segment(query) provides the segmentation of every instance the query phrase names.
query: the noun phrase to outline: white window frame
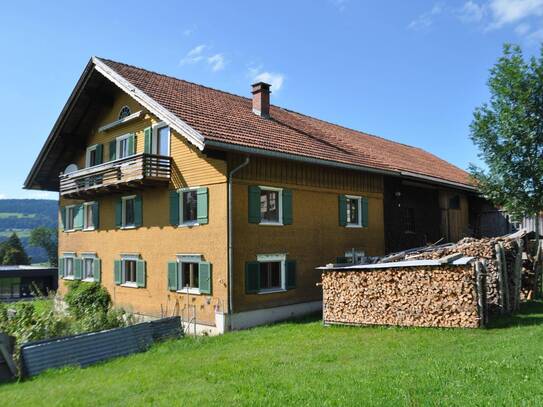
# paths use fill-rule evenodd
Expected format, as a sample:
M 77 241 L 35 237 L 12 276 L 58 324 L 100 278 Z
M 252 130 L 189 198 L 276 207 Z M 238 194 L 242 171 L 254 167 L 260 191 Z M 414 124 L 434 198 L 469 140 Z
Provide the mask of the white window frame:
M 263 220 L 261 215 L 260 225 L 283 226 L 283 188 L 272 187 L 266 186 L 259 186 L 261 191 L 278 191 L 278 221 L 273 221 Z
M 87 207 L 93 205 L 97 202 L 95 201 L 91 201 L 89 202 L 84 202 L 83 205 L 83 230 L 86 231 L 94 231 L 96 228 L 96 224 L 91 227 L 88 226 L 89 222 L 88 223 Z M 94 214 L 94 207 L 93 210 L 93 216 Z
M 347 195 L 344 197 L 348 200 L 356 200 L 358 209 L 357 208 L 358 216 L 358 222 L 356 223 L 349 223 L 348 218 L 347 221 L 346 228 L 361 228 L 362 226 L 362 196 Z
M 137 261 L 141 260 L 140 255 L 134 254 L 122 254 L 121 257 L 121 281 L 125 281 L 120 285 L 124 287 L 134 288 L 138 288 L 137 281 L 133 282 L 126 282 L 125 277 L 125 262 L 128 261 L 135 261 L 136 263 L 136 280 L 137 278 Z
M 74 280 L 75 278 L 75 265 L 76 253 L 74 252 L 65 252 L 63 254 L 64 270 L 64 274 L 63 279 L 68 280 Z M 66 275 L 67 265 L 67 259 L 70 259 L 72 263 L 72 274 L 69 276 Z
M 176 257 L 178 265 L 178 283 L 177 292 L 180 293 L 199 295 L 201 294 L 200 289 L 195 287 L 185 287 L 181 286 L 182 282 L 182 272 L 183 274 L 182 265 L 184 263 L 198 263 L 202 262 L 202 255 L 198 254 L 177 254 Z
M 64 207 L 65 211 L 65 221 L 66 225 L 64 225 L 64 231 L 67 232 L 75 231 L 75 207 L 78 205 L 68 205 Z M 66 227 L 69 223 L 71 223 L 71 227 Z M 69 216 L 69 212 L 72 212 L 72 216 Z
M 131 195 L 129 196 L 125 196 L 121 198 L 121 229 L 132 229 L 136 228 L 135 221 L 135 201 L 136 195 Z M 126 201 L 133 199 L 134 199 L 134 224 L 130 225 L 126 225 Z
M 283 292 L 287 291 L 286 286 L 286 253 L 277 253 L 275 254 L 261 254 L 257 255 L 257 262 L 259 263 L 276 262 L 280 262 L 281 268 L 280 279 L 281 277 L 281 287 L 279 288 L 260 289 L 256 294 L 269 294 L 274 293 Z M 260 268 L 259 271 L 260 274 Z
M 131 133 L 128 133 L 117 137 L 116 140 L 116 159 L 120 159 L 125 158 L 130 156 L 130 154 L 128 154 L 125 156 L 121 157 L 120 154 L 121 148 L 120 150 L 121 142 L 122 140 L 128 140 L 130 136 L 131 136 Z M 126 146 L 127 144 L 127 151 L 128 149 L 128 141 L 127 141 Z
M 87 168 L 91 167 L 90 162 L 90 153 L 97 150 L 98 144 L 97 144 L 87 147 L 86 152 L 85 167 Z
M 186 227 L 199 226 L 198 219 L 198 213 L 195 220 L 191 220 L 187 221 L 184 220 L 184 201 L 183 196 L 184 192 L 196 191 L 201 187 L 192 187 L 182 188 L 178 190 L 179 198 L 179 227 Z M 196 207 L 198 204 L 198 197 L 196 193 Z
M 171 148 L 171 129 L 164 121 L 153 124 L 152 127 L 151 154 L 157 154 L 158 148 L 158 131 L 163 128 L 167 128 L 168 129 L 167 138 L 168 136 L 168 141 L 167 146 L 168 144 L 167 154 L 164 155 L 166 156 L 170 156 Z
M 82 264 L 82 281 L 89 282 L 93 282 L 95 281 L 94 276 L 94 263 L 97 259 L 97 257 L 96 253 L 83 253 L 81 254 Z M 93 259 L 93 277 L 91 278 L 85 278 L 85 261 L 89 259 Z

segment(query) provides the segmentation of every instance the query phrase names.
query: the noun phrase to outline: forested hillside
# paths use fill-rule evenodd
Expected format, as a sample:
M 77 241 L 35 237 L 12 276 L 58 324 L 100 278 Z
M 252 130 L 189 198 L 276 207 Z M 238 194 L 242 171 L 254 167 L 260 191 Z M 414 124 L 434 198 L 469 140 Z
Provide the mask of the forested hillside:
M 0 242 L 6 240 L 13 232 L 17 233 L 22 242 L 27 254 L 31 257 L 32 263 L 39 263 L 48 261 L 44 249 L 32 247 L 28 245 L 28 238 L 32 229 L 41 226 L 57 228 L 57 219 L 58 201 L 54 200 L 26 199 L 0 199 Z

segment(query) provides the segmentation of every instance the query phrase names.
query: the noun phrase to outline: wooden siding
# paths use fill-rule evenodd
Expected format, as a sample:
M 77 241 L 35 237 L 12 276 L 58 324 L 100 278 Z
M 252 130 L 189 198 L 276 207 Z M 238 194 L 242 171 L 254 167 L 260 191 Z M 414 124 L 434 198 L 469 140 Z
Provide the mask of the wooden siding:
M 472 235 L 469 220 L 469 205 L 467 196 L 460 192 L 452 190 L 440 190 L 439 195 L 439 203 L 441 211 L 441 232 L 447 241 L 455 242 L 464 237 Z M 460 202 L 460 209 L 449 208 L 450 199 L 455 196 L 459 196 Z
M 383 193 L 383 177 L 379 175 L 357 171 L 339 169 L 314 165 L 291 161 L 260 157 L 252 157 L 249 165 L 242 170 L 235 178 L 242 180 L 257 180 L 265 182 L 311 187 L 332 190 L 357 191 L 376 193 Z M 229 161 L 232 169 L 243 161 L 242 157 L 234 156 Z
M 315 268 L 334 261 L 337 256 L 343 256 L 345 251 L 353 248 L 364 251 L 369 255 L 384 255 L 384 237 L 382 179 L 377 175 L 344 171 L 276 160 L 251 157 L 251 164 L 240 172 L 233 185 L 234 223 L 234 312 L 265 308 L 318 300 L 322 298 L 321 288 L 317 284 L 320 280 L 320 273 Z M 245 294 L 245 262 L 256 260 L 258 254 L 287 253 L 287 260 L 295 260 L 297 264 L 296 279 L 296 288 L 283 292 L 264 294 Z M 248 222 L 248 185 L 257 185 L 288 188 L 292 190 L 293 224 L 282 226 L 258 225 Z M 338 212 L 338 194 L 348 194 L 366 196 L 369 200 L 369 228 L 347 228 L 339 225 Z M 334 187 L 334 182 L 340 184 Z

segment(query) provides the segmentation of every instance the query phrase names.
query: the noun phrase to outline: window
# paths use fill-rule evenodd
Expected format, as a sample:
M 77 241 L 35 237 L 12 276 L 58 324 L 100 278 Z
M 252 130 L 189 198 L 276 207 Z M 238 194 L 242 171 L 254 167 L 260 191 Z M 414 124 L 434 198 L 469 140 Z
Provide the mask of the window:
M 114 260 L 114 280 L 115 284 L 134 288 L 139 288 L 146 287 L 146 262 L 140 259 L 140 256 L 136 254 L 123 254 L 120 260 Z
M 278 289 L 282 289 L 282 262 L 278 261 L 271 262 L 260 262 L 260 290 Z
M 182 223 L 185 224 L 197 223 L 197 190 L 192 190 L 182 191 L 182 213 L 181 215 Z
M 75 229 L 75 225 L 76 207 L 75 205 L 71 205 L 73 206 L 69 206 L 65 207 L 65 222 L 64 229 L 67 231 L 71 231 Z
M 118 119 L 120 120 L 126 117 L 131 115 L 131 109 L 127 106 L 123 106 L 120 111 L 119 114 Z
M 202 260 L 202 255 L 188 254 L 183 255 L 179 254 L 176 261 L 172 261 L 168 262 L 168 290 L 191 294 L 210 294 L 212 285 L 211 270 L 211 264 Z
M 98 164 L 97 148 L 97 145 L 92 146 L 87 148 L 86 157 L 86 167 L 90 167 L 94 166 Z
M 95 223 L 97 213 L 96 215 L 95 211 L 99 210 L 96 202 L 87 202 L 83 204 L 84 211 L 83 214 L 83 230 L 94 230 L 97 226 Z
M 153 126 L 153 136 L 151 152 L 158 155 L 169 156 L 170 152 L 170 128 L 163 123 L 159 123 Z
M 449 199 L 449 209 L 460 209 L 460 197 L 459 195 L 455 195 Z
M 119 159 L 127 157 L 130 155 L 130 148 L 129 143 L 130 135 L 127 135 L 117 138 L 117 148 L 116 146 L 117 154 L 117 158 Z
M 122 197 L 122 227 L 127 228 L 135 227 L 135 206 L 136 196 L 131 196 L 129 197 Z
M 186 288 L 191 289 L 199 289 L 199 263 L 195 262 L 181 262 L 180 273 L 181 273 L 180 278 L 181 284 L 180 286 L 182 290 Z
M 281 211 L 282 204 L 281 199 L 282 195 L 281 193 L 281 189 L 271 188 L 265 188 L 261 187 L 260 192 L 260 209 L 261 223 L 276 224 L 281 224 L 282 220 Z
M 63 262 L 64 260 L 64 278 L 69 279 L 74 279 L 75 275 L 74 259 L 74 255 L 69 255 L 64 257 Z
M 361 226 L 361 197 L 346 196 L 346 208 L 347 222 L 347 226 Z
M 86 280 L 94 280 L 94 258 L 88 257 L 84 257 L 83 260 L 83 279 Z
M 137 274 L 136 259 L 122 259 L 122 270 L 123 284 L 130 285 L 137 285 Z

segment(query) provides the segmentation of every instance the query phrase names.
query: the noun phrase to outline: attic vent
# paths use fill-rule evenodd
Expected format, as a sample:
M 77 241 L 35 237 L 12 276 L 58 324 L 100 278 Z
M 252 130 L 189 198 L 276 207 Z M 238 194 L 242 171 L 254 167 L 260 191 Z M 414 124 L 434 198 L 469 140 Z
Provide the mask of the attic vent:
M 131 115 L 131 109 L 127 106 L 123 106 L 120 111 L 118 119 L 122 119 L 130 115 Z

